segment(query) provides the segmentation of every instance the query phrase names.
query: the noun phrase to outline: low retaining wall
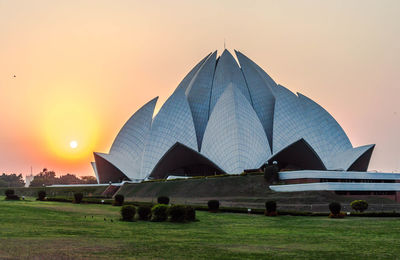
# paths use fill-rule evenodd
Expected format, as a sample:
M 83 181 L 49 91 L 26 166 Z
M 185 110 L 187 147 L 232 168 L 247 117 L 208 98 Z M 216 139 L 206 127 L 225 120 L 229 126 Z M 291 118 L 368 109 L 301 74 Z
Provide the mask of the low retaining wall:
M 297 205 L 299 210 L 310 210 L 312 204 L 325 206 L 314 206 L 319 208 L 324 207 L 332 201 L 338 201 L 345 205 L 356 199 L 366 199 L 369 203 L 380 204 L 394 204 L 395 202 L 389 199 L 370 196 L 349 197 L 337 195 L 333 192 L 329 191 L 282 192 L 274 192 L 268 188 L 270 184 L 266 182 L 262 175 L 249 175 L 245 176 L 230 176 L 226 177 L 178 180 L 137 183 L 124 184 L 116 194 L 120 194 L 124 195 L 126 200 L 131 201 L 156 202 L 158 196 L 166 196 L 170 197 L 172 203 L 179 204 L 206 205 L 208 200 L 215 199 L 220 200 L 221 206 L 230 207 L 264 208 L 266 200 L 274 200 L 285 209 L 293 208 L 293 205 Z

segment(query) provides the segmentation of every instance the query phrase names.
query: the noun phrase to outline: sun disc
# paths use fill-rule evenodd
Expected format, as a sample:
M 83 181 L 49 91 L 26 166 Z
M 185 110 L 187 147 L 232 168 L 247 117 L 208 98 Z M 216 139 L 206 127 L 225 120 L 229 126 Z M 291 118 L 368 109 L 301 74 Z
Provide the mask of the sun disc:
M 77 148 L 78 144 L 77 141 L 74 140 L 70 142 L 70 147 L 73 149 Z

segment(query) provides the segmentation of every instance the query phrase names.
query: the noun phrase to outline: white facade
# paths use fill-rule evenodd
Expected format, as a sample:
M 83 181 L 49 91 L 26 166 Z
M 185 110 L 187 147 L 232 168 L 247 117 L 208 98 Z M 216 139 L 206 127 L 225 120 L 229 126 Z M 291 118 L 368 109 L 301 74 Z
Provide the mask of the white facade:
M 309 183 L 299 184 L 277 185 L 271 185 L 270 189 L 277 192 L 290 192 L 313 191 L 400 191 L 400 183 L 357 183 L 335 182 L 322 182 L 320 183 Z
M 215 106 L 208 123 L 204 137 L 201 153 L 208 158 L 212 158 L 215 163 L 226 172 L 231 173 L 240 173 L 249 168 L 259 168 L 265 163 L 271 154 L 269 144 L 262 125 L 251 105 L 235 86 L 229 85 L 219 99 Z
M 241 53 L 236 51 L 236 55 L 239 61 L 252 99 L 254 111 L 255 111 L 264 129 L 268 139 L 268 141 L 272 149 L 273 121 L 274 110 L 275 102 L 275 98 L 273 94 L 271 89 L 277 85 L 275 83 L 270 81 L 264 74 L 260 73 L 260 68 L 251 60 Z
M 187 88 L 185 93 L 191 110 L 195 127 L 198 145 L 199 145 L 198 149 L 202 148 L 200 147 L 207 124 L 209 118 L 210 100 L 216 62 L 216 58 L 217 52 L 214 52 L 202 65 L 196 73 Z
M 330 114 L 315 102 L 301 94 L 295 94 L 281 85 L 277 85 L 269 75 L 241 52 L 235 51 L 239 64 L 229 51 L 225 50 L 219 58 L 216 51 L 207 55 L 190 71 L 163 105 L 156 116 L 152 117 L 157 98 L 153 99 L 132 116 L 123 127 L 116 138 L 108 154 L 95 153 L 99 161 L 93 165 L 96 176 L 103 171 L 101 164 L 109 166 L 105 161 L 111 164 L 115 172 L 132 180 L 142 180 L 150 178 L 162 159 L 167 158 L 175 163 L 170 164 L 164 159 L 162 168 L 181 167 L 177 169 L 168 169 L 174 172 L 180 172 L 184 175 L 193 175 L 213 169 L 230 174 L 239 173 L 245 169 L 258 168 L 276 154 L 279 161 L 286 155 L 286 164 L 290 164 L 291 145 L 303 138 L 310 149 L 302 150 L 314 155 L 326 169 L 356 170 L 360 168 L 367 168 L 374 145 L 353 148 L 345 132 Z M 179 152 L 172 149 L 177 142 L 193 150 L 192 158 L 197 162 L 180 161 Z M 317 168 L 322 166 L 309 165 L 310 169 Z
M 189 104 L 183 91 L 176 91 L 164 104 L 154 119 L 147 144 L 144 152 L 142 169 L 140 173 L 139 178 L 145 179 L 150 175 L 153 169 L 162 157 L 174 144 L 178 142 L 194 150 L 198 150 L 198 147 L 195 128 Z

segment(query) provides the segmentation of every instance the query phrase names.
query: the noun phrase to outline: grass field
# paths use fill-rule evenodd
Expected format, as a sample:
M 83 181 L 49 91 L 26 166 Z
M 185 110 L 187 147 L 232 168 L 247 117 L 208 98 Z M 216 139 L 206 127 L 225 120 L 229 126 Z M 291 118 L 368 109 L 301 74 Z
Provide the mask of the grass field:
M 400 218 L 360 218 L 330 219 L 326 217 L 299 217 L 287 216 L 269 217 L 241 214 L 197 212 L 198 222 L 181 224 L 165 222 L 159 223 L 137 221 L 130 223 L 118 221 L 120 208 L 107 205 L 84 204 L 80 205 L 69 203 L 26 201 L 5 201 L 0 197 L 0 259 L 155 259 L 330 259 L 398 259 L 400 255 Z

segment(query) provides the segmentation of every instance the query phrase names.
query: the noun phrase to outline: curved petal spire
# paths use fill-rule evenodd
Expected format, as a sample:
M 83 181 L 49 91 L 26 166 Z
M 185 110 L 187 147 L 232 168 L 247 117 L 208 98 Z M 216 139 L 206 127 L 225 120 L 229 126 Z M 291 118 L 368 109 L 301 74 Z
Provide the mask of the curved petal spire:
M 122 171 L 119 167 L 115 165 L 115 161 L 112 160 L 109 154 L 97 153 L 95 151 L 94 155 L 98 180 L 97 178 L 98 183 L 107 183 L 111 181 L 112 182 L 122 182 L 123 180 L 127 180 L 129 179 Z
M 194 76 L 203 64 L 211 54 L 210 52 L 206 57 L 201 60 L 183 79 L 175 90 L 176 91 L 185 91 L 186 89 L 189 85 Z
M 305 122 L 307 126 L 304 133 L 305 138 L 317 152 L 320 156 L 324 163 L 328 163 L 329 159 L 337 154 L 348 150 L 352 148 L 350 141 L 341 126 L 337 122 L 326 110 L 309 98 L 299 93 L 298 93 L 300 104 L 303 105 Z
M 215 51 L 202 65 L 193 78 L 186 90 L 186 94 L 191 110 L 196 131 L 198 145 L 199 145 L 198 149 L 200 150 L 200 148 L 205 129 L 208 121 L 210 104 L 211 91 L 213 80 L 216 63 L 216 59 L 217 51 Z
M 251 99 L 253 102 L 253 107 L 259 118 L 262 124 L 266 134 L 269 142 L 272 146 L 273 117 L 274 113 L 275 98 L 270 88 L 277 86 L 270 82 L 270 78 L 264 71 L 263 75 L 259 70 L 263 70 L 247 57 L 240 52 L 236 51 L 237 56 L 242 70 L 250 93 Z
M 188 147 L 194 150 L 198 149 L 195 129 L 192 116 L 189 105 L 184 92 L 182 91 L 175 91 L 164 104 L 154 119 L 146 147 L 144 153 L 140 178 L 144 179 L 148 177 L 156 164 L 169 149 L 177 142 L 179 142 Z
M 272 90 L 277 84 L 262 68 L 253 61 L 246 56 L 242 53 L 239 51 L 235 51 L 237 56 L 239 54 L 243 56 L 249 60 L 252 64 L 253 67 L 260 75 L 266 82 L 266 83 L 271 89 Z M 239 62 L 242 65 L 239 58 L 238 56 Z
M 304 116 L 303 109 L 296 95 L 281 85 L 277 85 L 273 92 L 275 96 L 274 118 L 273 123 L 273 150 L 272 148 L 274 154 L 278 152 L 287 146 L 295 142 L 303 137 L 304 129 L 305 128 L 304 121 L 305 121 Z
M 225 49 L 221 56 L 219 57 L 216 68 L 214 78 L 211 96 L 210 107 L 210 113 L 211 113 L 218 100 L 228 85 L 232 84 L 234 86 L 238 88 L 248 101 L 251 105 L 252 103 L 251 98 L 245 80 L 241 71 L 237 63 L 234 58 L 229 51 Z
M 158 97 L 156 97 L 147 103 L 141 108 L 127 121 L 118 134 L 110 150 L 109 155 L 110 157 L 115 159 L 114 164 L 122 170 L 125 175 L 132 179 L 138 179 L 140 173 L 142 157 L 147 138 L 150 132 L 153 113 Z
M 158 98 L 158 96 L 147 103 L 131 116 L 131 117 L 124 125 L 119 132 L 112 145 L 109 153 L 126 153 L 131 155 L 131 157 L 137 157 L 142 154 L 143 148 L 145 144 L 146 135 L 149 133 L 151 126 L 152 118 Z
M 330 159 L 327 164 L 327 168 L 330 170 L 334 170 L 357 171 L 367 171 L 369 163 L 375 144 L 370 144 L 372 145 L 367 145 L 349 149 L 343 152 L 337 154 L 333 156 Z
M 98 184 L 99 182 L 100 184 L 99 179 L 99 178 L 96 166 L 96 162 L 91 162 L 91 165 L 95 174 L 95 176 Z
M 204 135 L 201 153 L 217 164 L 222 169 L 228 173 L 239 173 L 246 169 L 251 169 L 260 167 L 268 159 L 271 154 L 269 144 L 263 128 L 256 114 L 250 104 L 238 88 L 231 84 L 226 89 L 219 99 L 212 112 Z

